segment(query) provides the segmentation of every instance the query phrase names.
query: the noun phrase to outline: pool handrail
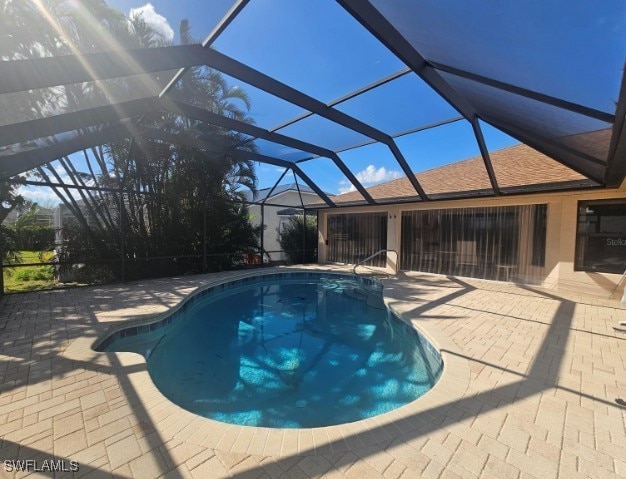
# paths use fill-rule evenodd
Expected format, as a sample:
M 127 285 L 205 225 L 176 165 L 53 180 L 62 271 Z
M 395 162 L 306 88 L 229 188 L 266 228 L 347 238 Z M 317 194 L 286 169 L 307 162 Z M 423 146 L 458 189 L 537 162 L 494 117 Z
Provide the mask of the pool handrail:
M 397 251 L 393 249 L 383 249 L 378 251 L 364 259 L 356 263 L 352 271 L 354 275 L 357 275 L 356 268 L 359 266 L 382 253 L 388 252 L 392 252 L 396 254 L 396 256 L 398 255 Z

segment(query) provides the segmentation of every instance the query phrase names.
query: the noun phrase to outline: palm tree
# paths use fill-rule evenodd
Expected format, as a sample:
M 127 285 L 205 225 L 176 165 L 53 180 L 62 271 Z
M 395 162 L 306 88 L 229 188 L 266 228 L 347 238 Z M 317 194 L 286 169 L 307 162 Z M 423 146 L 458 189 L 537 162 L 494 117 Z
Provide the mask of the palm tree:
M 207 224 L 206 216 L 211 216 L 207 233 L 210 252 L 217 252 L 230 245 L 234 248 L 243 241 L 248 249 L 252 242 L 242 239 L 247 234 L 253 237 L 242 224 L 247 223 L 247 211 L 231 203 L 242 195 L 241 189 L 255 190 L 256 178 L 253 161 L 244 161 L 229 153 L 235 147 L 251 150 L 255 147 L 242 135 L 170 113 L 158 113 L 143 116 L 142 125 L 158 128 L 167 133 L 202 139 L 213 147 L 210 152 L 179 145 L 168 145 L 152 140 L 142 140 L 138 143 L 121 145 L 121 150 L 111 151 L 126 185 L 134 185 L 135 190 L 151 192 L 155 195 L 130 195 L 128 202 L 135 204 L 134 212 L 141 210 L 144 214 L 131 220 L 137 227 L 139 237 L 187 237 L 186 244 L 201 244 L 204 240 L 197 225 Z M 252 121 L 247 116 L 251 102 L 243 89 L 229 86 L 220 72 L 204 67 L 191 68 L 174 86 L 168 94 L 173 99 L 243 121 Z M 181 42 L 185 44 L 197 43 L 190 34 L 188 21 L 182 21 L 180 29 Z M 155 242 L 161 249 L 180 250 L 180 240 L 176 245 L 163 240 Z M 233 243 L 234 231 L 244 231 L 242 237 Z
M 36 169 L 35 174 L 50 182 L 62 183 L 64 178 L 76 186 L 91 185 L 128 190 L 128 194 L 109 192 L 52 188 L 74 218 L 81 233 L 67 236 L 91 244 L 89 248 L 78 245 L 76 251 L 89 251 L 99 257 L 114 257 L 120 254 L 120 224 L 124 223 L 124 250 L 128 258 L 186 252 L 195 254 L 204 240 L 201 226 L 211 214 L 207 235 L 210 239 L 210 250 L 218 251 L 230 245 L 233 249 L 248 248 L 254 239 L 245 209 L 233 205 L 242 188 L 255 189 L 254 164 L 228 153 L 235 147 L 251 150 L 255 148 L 245 136 L 172 114 L 157 113 L 146 115 L 140 119 L 142 125 L 160 128 L 163 132 L 200 138 L 213 147 L 210 152 L 148 139 L 136 139 L 119 141 L 81 152 L 83 167 L 77 167 L 76 156 L 60 158 L 55 162 Z M 63 0 L 0 1 L 0 55 L 4 59 L 28 58 L 105 50 L 163 46 L 167 43 L 139 16 L 129 18 L 108 6 L 104 0 L 84 0 L 80 3 Z M 159 92 L 169 75 L 134 77 L 56 87 L 25 95 L 1 96 L 0 107 L 17 121 L 104 104 L 116 99 L 128 99 L 139 90 L 152 95 Z M 249 121 L 250 99 L 242 88 L 230 85 L 220 73 L 209 68 L 202 67 L 189 70 L 170 92 L 172 98 L 242 121 Z M 188 22 L 183 21 L 180 28 L 181 43 L 193 43 Z

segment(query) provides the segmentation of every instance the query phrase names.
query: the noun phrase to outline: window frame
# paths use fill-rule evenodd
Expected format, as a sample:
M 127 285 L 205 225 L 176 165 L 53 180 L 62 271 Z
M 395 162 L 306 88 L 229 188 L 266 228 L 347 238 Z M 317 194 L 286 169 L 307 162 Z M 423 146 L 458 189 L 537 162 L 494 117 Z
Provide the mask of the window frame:
M 624 205 L 626 211 L 626 198 L 614 198 L 612 199 L 582 200 L 577 201 L 576 218 L 575 245 L 574 259 L 573 264 L 575 272 L 597 273 L 608 274 L 621 274 L 620 272 L 600 270 L 598 269 L 586 269 L 584 266 L 584 258 L 581 257 L 581 243 L 580 238 L 585 235 L 580 233 L 581 219 L 581 208 L 586 207 L 589 205 L 604 205 L 619 204 Z

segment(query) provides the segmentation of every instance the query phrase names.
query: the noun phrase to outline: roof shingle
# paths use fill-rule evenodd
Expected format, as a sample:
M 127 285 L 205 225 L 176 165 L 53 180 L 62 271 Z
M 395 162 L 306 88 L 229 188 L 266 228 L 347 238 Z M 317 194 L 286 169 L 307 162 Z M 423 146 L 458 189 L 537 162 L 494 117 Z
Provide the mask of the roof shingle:
M 550 183 L 567 183 L 585 181 L 587 178 L 525 144 L 523 144 L 489 152 L 498 183 L 500 188 L 507 188 Z M 428 196 L 475 191 L 491 190 L 491 186 L 481 155 L 419 173 L 415 175 Z M 417 194 L 406 177 L 369 187 L 367 190 L 375 200 L 408 199 L 417 198 Z M 358 192 L 354 191 L 333 197 L 335 203 L 361 202 L 362 198 Z

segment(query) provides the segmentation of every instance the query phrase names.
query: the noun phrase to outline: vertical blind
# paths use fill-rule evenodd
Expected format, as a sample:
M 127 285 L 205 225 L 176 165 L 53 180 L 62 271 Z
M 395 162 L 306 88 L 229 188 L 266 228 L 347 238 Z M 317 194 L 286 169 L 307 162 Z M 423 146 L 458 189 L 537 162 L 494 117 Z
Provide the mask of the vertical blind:
M 518 206 L 461 208 L 402 212 L 401 269 L 506 281 L 517 279 L 526 282 L 539 282 L 543 279 L 545 258 L 547 204 Z
M 327 261 L 354 264 L 381 250 L 386 249 L 387 243 L 387 212 L 380 213 L 366 213 L 329 215 L 327 222 L 327 236 L 328 240 Z M 379 267 L 384 267 L 386 263 L 386 254 L 382 253 L 364 264 Z

